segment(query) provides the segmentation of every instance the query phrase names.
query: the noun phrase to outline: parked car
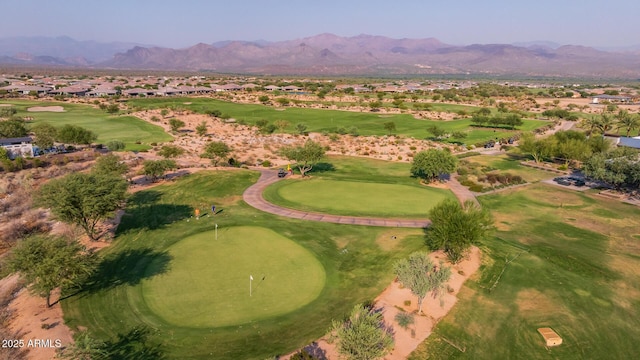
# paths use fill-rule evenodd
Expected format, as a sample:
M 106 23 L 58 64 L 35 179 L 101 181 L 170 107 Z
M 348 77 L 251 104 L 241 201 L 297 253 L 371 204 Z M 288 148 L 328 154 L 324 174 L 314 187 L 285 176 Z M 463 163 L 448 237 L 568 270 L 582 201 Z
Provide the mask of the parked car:
M 281 178 L 285 177 L 287 173 L 286 172 L 283 168 L 280 168 L 278 171 L 278 177 Z

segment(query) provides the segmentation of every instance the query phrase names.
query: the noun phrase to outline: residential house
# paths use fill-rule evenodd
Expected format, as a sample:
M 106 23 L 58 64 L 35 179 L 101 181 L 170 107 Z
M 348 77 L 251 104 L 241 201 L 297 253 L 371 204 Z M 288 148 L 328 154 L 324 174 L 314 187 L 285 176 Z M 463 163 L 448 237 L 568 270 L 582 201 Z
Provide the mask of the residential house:
M 32 138 L 28 137 L 22 137 L 20 138 L 4 138 L 0 139 L 0 144 L 3 148 L 7 149 L 8 153 L 10 159 L 14 159 L 17 157 L 34 157 L 34 151 L 32 142 Z

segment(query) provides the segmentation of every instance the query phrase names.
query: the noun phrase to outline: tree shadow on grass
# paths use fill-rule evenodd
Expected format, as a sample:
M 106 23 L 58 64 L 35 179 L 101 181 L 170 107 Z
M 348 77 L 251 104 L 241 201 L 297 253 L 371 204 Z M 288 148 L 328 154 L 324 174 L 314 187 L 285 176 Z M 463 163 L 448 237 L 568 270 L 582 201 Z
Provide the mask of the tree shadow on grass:
M 151 204 L 137 207 L 127 208 L 115 235 L 119 235 L 125 232 L 133 230 L 153 230 L 162 228 L 167 225 L 190 217 L 193 213 L 194 209 L 190 206 L 177 204 Z
M 324 162 L 321 162 L 314 165 L 313 166 L 312 172 L 317 173 L 334 171 L 336 170 L 333 164 Z
M 150 249 L 136 249 L 121 252 L 106 257 L 99 265 L 97 269 L 83 288 L 84 291 L 89 293 L 108 289 L 122 285 L 136 285 L 143 279 L 152 277 L 167 272 L 170 268 L 170 262 L 172 258 L 168 253 L 155 251 Z
M 149 339 L 152 332 L 148 327 L 140 326 L 133 328 L 127 332 L 118 334 L 116 338 L 105 342 L 104 347 L 105 352 L 108 354 L 107 359 L 129 360 L 154 360 L 165 359 L 166 357 L 160 344 Z

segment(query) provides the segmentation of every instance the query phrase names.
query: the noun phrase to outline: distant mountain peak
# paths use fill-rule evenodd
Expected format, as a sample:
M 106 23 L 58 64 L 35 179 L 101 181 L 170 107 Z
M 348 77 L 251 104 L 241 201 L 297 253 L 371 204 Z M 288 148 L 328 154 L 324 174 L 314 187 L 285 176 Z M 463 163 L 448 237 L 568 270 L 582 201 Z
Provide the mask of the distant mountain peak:
M 444 43 L 435 38 L 412 39 L 408 38 L 396 39 L 379 35 L 360 34 L 346 38 L 329 32 L 316 35 L 278 42 L 238 40 L 196 44 L 179 49 L 128 43 L 101 43 L 93 41 L 77 41 L 67 36 L 51 37 L 17 37 L 0 39 L 0 62 L 15 64 L 34 64 L 86 66 L 130 69 L 195 70 L 210 70 L 222 72 L 261 74 L 268 73 L 275 74 L 374 75 L 466 74 L 502 74 L 536 76 L 640 77 L 640 65 L 634 52 L 613 53 L 578 45 L 563 45 L 542 41 L 508 44 L 476 44 L 465 46 L 457 46 Z

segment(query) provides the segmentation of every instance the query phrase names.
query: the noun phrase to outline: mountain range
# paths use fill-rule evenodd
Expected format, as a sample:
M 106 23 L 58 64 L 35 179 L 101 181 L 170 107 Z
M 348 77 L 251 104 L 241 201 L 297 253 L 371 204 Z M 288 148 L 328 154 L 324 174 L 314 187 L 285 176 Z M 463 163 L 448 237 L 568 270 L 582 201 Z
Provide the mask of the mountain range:
M 209 44 L 200 43 L 190 47 L 178 49 L 127 43 L 101 43 L 90 41 L 76 41 L 68 37 L 48 38 L 0 38 L 0 63 L 69 66 L 93 68 L 206 71 L 229 73 L 292 75 L 396 75 L 447 74 L 503 75 L 640 79 L 640 53 L 632 48 L 622 51 L 604 51 L 589 47 L 541 42 L 510 44 L 475 44 L 462 46 L 443 43 L 434 38 L 416 39 L 395 39 L 383 36 L 363 35 L 344 37 L 331 34 L 321 34 L 316 36 L 278 42 L 258 41 L 226 41 Z

